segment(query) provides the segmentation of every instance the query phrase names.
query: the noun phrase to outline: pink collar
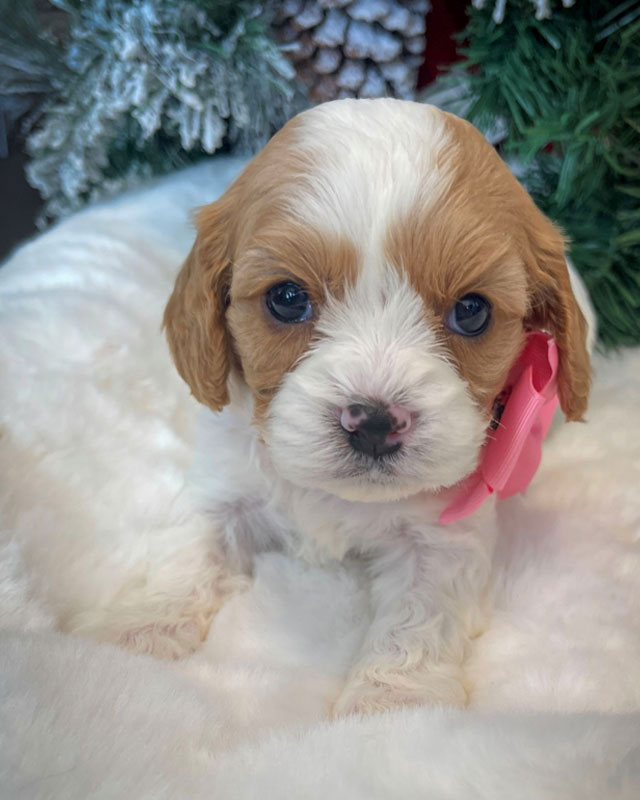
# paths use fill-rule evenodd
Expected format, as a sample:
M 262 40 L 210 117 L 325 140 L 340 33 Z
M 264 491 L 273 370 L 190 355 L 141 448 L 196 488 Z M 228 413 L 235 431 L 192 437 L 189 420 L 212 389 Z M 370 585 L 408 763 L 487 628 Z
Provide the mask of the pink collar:
M 445 524 L 459 520 L 471 514 L 494 492 L 502 499 L 525 490 L 532 480 L 541 460 L 541 447 L 558 404 L 557 389 L 558 352 L 552 336 L 541 332 L 530 332 L 521 355 L 511 371 L 501 397 L 505 397 L 503 414 L 495 431 L 490 430 L 476 471 L 462 481 L 454 491 L 454 500 L 442 513 L 438 521 Z

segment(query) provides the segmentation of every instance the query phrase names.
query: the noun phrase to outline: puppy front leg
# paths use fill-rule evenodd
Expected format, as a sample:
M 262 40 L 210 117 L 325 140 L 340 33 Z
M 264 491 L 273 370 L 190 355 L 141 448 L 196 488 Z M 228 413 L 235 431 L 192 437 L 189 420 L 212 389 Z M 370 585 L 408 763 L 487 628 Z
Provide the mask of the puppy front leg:
M 164 537 L 156 536 L 155 548 L 149 547 L 145 553 L 146 557 L 120 576 L 120 590 L 105 602 L 80 609 L 62 621 L 61 630 L 114 644 L 134 652 L 148 654 L 161 659 L 178 659 L 186 657 L 198 649 L 206 638 L 213 616 L 234 594 L 244 591 L 250 584 L 250 559 L 232 558 L 226 540 L 233 543 L 237 527 L 228 521 L 228 536 L 222 526 L 212 526 L 208 518 L 199 516 L 184 525 L 163 530 Z
M 146 575 L 140 575 L 139 584 L 125 590 L 109 604 L 99 609 L 89 609 L 74 615 L 62 627 L 63 631 L 111 643 L 133 652 L 148 654 L 160 659 L 181 659 L 196 651 L 206 638 L 212 619 L 222 605 L 236 593 L 246 590 L 250 580 L 246 575 L 230 573 L 224 566 L 203 563 L 210 573 L 202 569 L 199 574 L 176 574 L 174 579 L 160 582 Z
M 369 565 L 373 618 L 357 662 L 350 671 L 345 688 L 332 709 L 334 716 L 352 713 L 374 713 L 397 705 L 436 704 L 463 706 L 466 702 L 462 668 L 470 638 L 483 630 L 487 612 L 486 589 L 489 575 L 493 536 L 489 533 L 476 535 L 435 528 L 427 532 L 413 532 L 371 557 Z

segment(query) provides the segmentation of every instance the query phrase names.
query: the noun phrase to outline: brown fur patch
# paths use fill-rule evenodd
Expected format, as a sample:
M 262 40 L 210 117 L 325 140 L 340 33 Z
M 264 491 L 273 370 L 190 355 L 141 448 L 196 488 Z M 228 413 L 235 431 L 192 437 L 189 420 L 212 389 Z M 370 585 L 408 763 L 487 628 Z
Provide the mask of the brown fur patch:
M 398 270 L 405 272 L 425 303 L 432 326 L 438 331 L 480 406 L 489 411 L 523 345 L 526 328 L 542 328 L 555 335 L 560 353 L 559 389 L 562 407 L 568 419 L 580 418 L 586 408 L 590 371 L 584 320 L 571 291 L 564 255 L 564 241 L 559 231 L 545 218 L 482 135 L 469 124 L 447 113 L 446 127 L 451 139 L 440 155 L 438 168 L 451 173 L 452 180 L 444 196 L 424 209 L 417 208 L 389 230 L 385 247 L 387 257 Z M 477 292 L 492 302 L 492 321 L 486 332 L 470 339 L 451 332 L 443 323 L 458 299 L 468 292 Z
M 227 378 L 231 364 L 231 346 L 224 320 L 225 295 L 230 265 L 229 244 L 225 235 L 212 233 L 224 230 L 223 205 L 209 212 L 211 234 L 198 237 L 178 276 L 171 296 L 165 309 L 163 321 L 170 349 L 178 371 L 190 388 L 197 400 L 219 411 L 228 401 Z
M 313 322 L 286 325 L 278 322 L 267 312 L 264 297 L 268 288 L 281 281 L 292 280 L 304 287 L 319 310 L 327 291 L 338 297 L 357 272 L 357 254 L 349 242 L 324 236 L 295 221 L 290 209 L 291 193 L 305 181 L 311 167 L 305 157 L 296 153 L 290 145 L 298 124 L 295 118 L 255 157 L 225 194 L 216 202 L 200 210 L 196 217 L 197 239 L 178 276 L 163 319 L 176 367 L 199 401 L 218 411 L 228 402 L 227 377 L 233 365 L 240 369 L 256 400 L 256 418 L 262 418 L 283 377 L 306 350 L 313 335 Z
M 354 282 L 358 261 L 355 248 L 345 240 L 327 237 L 293 222 L 283 222 L 256 233 L 252 247 L 240 256 L 234 267 L 231 289 L 231 302 L 227 315 L 230 330 L 241 362 L 244 379 L 254 394 L 257 421 L 263 417 L 284 376 L 307 350 L 314 335 L 314 320 L 320 312 L 328 293 L 339 298 L 348 284 Z M 288 324 L 279 322 L 270 315 L 265 302 L 265 292 L 273 285 L 288 279 L 300 284 L 308 293 L 314 308 L 314 317 L 307 322 Z

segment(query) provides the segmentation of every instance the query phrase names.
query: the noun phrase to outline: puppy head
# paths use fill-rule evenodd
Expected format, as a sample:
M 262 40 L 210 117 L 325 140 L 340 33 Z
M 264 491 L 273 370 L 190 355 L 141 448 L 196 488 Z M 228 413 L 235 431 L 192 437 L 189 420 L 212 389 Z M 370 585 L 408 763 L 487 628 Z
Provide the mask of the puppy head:
M 527 330 L 544 329 L 555 335 L 560 355 L 559 381 L 561 405 L 568 419 L 580 419 L 585 412 L 590 374 L 585 322 L 570 289 L 562 235 L 540 212 L 479 132 L 462 120 L 426 105 L 390 100 L 344 101 L 321 105 L 296 117 L 275 136 L 219 201 L 199 212 L 197 240 L 179 275 L 165 313 L 167 335 L 176 365 L 199 401 L 218 411 L 229 401 L 229 375 L 236 374 L 252 393 L 256 425 L 279 474 L 298 485 L 322 489 L 351 500 L 384 501 L 453 485 L 475 469 L 491 416 L 493 404 L 522 348 Z

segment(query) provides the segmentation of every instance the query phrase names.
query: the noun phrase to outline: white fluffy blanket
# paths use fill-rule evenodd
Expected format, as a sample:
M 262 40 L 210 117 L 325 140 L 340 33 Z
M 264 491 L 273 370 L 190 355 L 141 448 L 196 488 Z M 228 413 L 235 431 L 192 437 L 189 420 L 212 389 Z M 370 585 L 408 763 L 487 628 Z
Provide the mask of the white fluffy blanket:
M 241 166 L 238 160 L 218 158 L 136 193 L 77 215 L 19 250 L 0 270 L 0 791 L 3 798 L 330 798 L 563 798 L 636 798 L 640 796 L 640 350 L 595 359 L 596 378 L 588 425 L 557 425 L 546 444 L 542 468 L 526 497 L 504 502 L 495 583 L 496 609 L 491 628 L 476 641 L 469 668 L 474 688 L 469 712 L 417 708 L 368 719 L 326 720 L 327 705 L 337 692 L 366 620 L 366 597 L 356 568 L 311 569 L 275 553 L 258 560 L 254 586 L 229 602 L 215 620 L 204 648 L 184 663 L 161 662 L 56 632 L 66 615 L 133 561 L 152 557 L 153 541 L 174 542 L 178 562 L 181 540 L 197 523 L 178 503 L 191 455 L 195 404 L 172 367 L 160 329 L 161 312 L 175 274 L 191 240 L 187 210 L 215 198 Z M 87 561 L 81 543 L 91 537 L 93 558 Z

